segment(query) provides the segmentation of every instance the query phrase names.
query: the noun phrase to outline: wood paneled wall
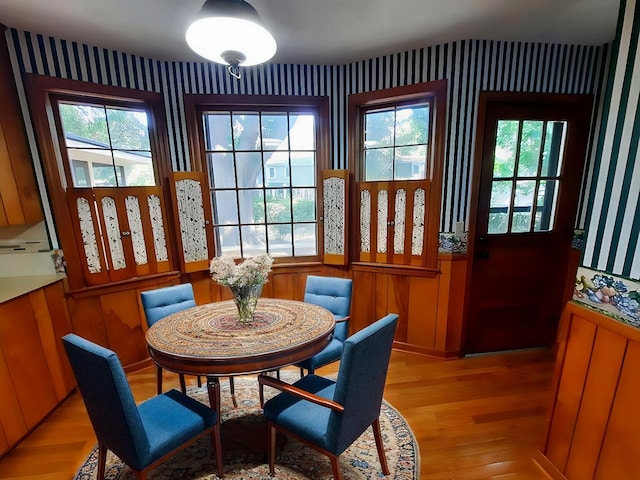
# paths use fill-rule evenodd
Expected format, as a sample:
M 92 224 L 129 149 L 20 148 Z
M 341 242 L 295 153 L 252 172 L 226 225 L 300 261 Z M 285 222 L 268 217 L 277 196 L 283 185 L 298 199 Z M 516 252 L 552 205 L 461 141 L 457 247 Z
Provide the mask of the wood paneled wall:
M 574 480 L 640 478 L 640 445 L 637 440 L 640 429 L 640 411 L 637 406 L 640 395 L 640 383 L 637 378 L 640 365 L 640 330 L 618 321 L 598 312 L 570 302 L 564 310 L 559 337 L 559 348 L 556 362 L 554 399 L 550 409 L 547 437 L 539 461 L 553 478 Z

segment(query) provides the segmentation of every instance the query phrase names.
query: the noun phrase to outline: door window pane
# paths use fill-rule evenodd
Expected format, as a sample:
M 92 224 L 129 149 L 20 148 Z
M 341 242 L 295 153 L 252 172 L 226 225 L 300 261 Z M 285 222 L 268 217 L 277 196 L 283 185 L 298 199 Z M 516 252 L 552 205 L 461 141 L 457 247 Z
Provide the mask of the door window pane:
M 546 181 L 541 181 L 538 193 L 534 231 L 550 231 L 554 229 L 555 213 L 559 187 L 559 180 L 544 180 Z
M 566 122 L 548 122 L 546 126 L 546 131 L 542 164 L 541 175 L 552 177 L 558 176 L 560 172 L 564 149 L 564 143 L 566 131 Z
M 518 160 L 518 177 L 533 177 L 537 176 L 541 148 L 543 121 L 522 121 L 522 135 L 520 145 L 520 152 Z
M 512 181 L 493 181 L 490 202 L 488 229 L 488 234 L 495 234 L 504 233 L 508 232 L 509 213 L 511 203 Z
M 519 121 L 513 120 L 499 120 L 497 125 L 496 142 L 494 157 L 493 178 L 507 178 L 513 176 L 515 169 L 515 163 L 517 152 L 519 129 Z
M 536 181 L 517 181 L 516 186 L 511 231 L 515 233 L 530 232 Z

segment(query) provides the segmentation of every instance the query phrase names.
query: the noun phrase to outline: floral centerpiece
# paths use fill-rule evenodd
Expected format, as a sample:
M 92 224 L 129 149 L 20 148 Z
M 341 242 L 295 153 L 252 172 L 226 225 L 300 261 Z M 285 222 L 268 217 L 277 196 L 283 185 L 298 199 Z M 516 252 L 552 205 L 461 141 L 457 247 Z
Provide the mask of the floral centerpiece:
M 268 281 L 268 276 L 273 263 L 273 257 L 268 253 L 248 258 L 238 265 L 233 258 L 225 255 L 212 259 L 210 263 L 210 272 L 212 279 L 221 285 L 228 287 L 232 292 L 239 316 L 239 322 L 249 322 L 253 320 L 258 298 L 262 290 L 263 285 Z

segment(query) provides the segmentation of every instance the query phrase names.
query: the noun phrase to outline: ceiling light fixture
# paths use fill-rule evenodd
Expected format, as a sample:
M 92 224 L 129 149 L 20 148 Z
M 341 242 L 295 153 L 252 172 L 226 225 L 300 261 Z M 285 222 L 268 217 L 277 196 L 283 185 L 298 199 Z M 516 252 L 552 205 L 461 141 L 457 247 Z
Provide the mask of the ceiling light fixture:
M 211 61 L 226 65 L 230 74 L 239 79 L 240 75 L 239 67 L 260 64 L 272 58 L 276 51 L 277 46 L 274 38 L 268 30 L 264 27 L 261 19 L 255 8 L 243 0 L 206 0 L 196 19 L 188 28 L 186 34 L 186 41 L 190 48 L 199 55 Z

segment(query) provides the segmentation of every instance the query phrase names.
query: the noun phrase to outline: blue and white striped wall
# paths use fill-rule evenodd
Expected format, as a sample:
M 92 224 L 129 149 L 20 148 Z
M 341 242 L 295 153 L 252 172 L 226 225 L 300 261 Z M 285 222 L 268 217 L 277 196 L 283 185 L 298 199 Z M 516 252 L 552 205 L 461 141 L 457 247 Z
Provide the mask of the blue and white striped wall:
M 347 99 L 349 94 L 440 79 L 449 79 L 448 130 L 445 161 L 441 224 L 440 231 L 451 232 L 456 221 L 466 222 L 468 215 L 478 92 L 482 90 L 500 91 L 597 94 L 603 79 L 608 47 L 465 40 L 375 58 L 344 65 L 295 65 L 267 64 L 243 69 L 241 81 L 230 77 L 223 67 L 210 63 L 159 61 L 17 30 L 10 28 L 7 32 L 15 72 L 32 73 L 160 92 L 164 95 L 170 135 L 170 149 L 174 170 L 181 171 L 190 169 L 182 95 L 186 93 L 198 93 L 330 96 L 332 112 L 332 168 L 347 168 Z M 586 186 L 592 174 L 587 170 L 583 187 L 586 193 Z M 582 210 L 575 227 L 581 228 L 584 217 Z
M 588 198 L 585 247 L 582 262 L 584 266 L 634 279 L 640 279 L 640 162 L 638 144 L 640 140 L 640 56 L 638 52 L 638 40 L 640 28 L 640 7 L 636 0 L 622 0 L 616 37 L 613 46 L 608 74 L 609 79 L 603 99 L 604 107 L 593 167 L 594 179 Z

